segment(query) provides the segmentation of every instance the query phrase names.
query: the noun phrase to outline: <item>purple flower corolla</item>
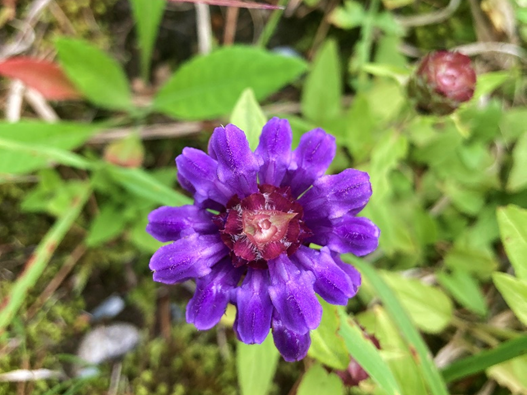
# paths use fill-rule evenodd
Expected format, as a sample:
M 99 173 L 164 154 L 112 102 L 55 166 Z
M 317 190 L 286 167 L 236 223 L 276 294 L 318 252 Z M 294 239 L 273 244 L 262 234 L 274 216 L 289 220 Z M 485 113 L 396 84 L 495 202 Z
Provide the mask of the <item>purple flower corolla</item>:
M 315 292 L 329 303 L 343 305 L 356 294 L 361 282 L 360 275 L 353 266 L 343 263 L 338 254 L 349 253 L 361 256 L 372 252 L 378 246 L 379 230 L 369 219 L 356 216 L 365 206 L 371 195 L 371 185 L 367 173 L 350 168 L 337 175 L 324 175 L 336 153 L 335 138 L 320 129 L 315 129 L 303 135 L 297 149 L 291 151 L 292 133 L 287 120 L 273 118 L 263 127 L 259 145 L 253 154 L 244 133 L 232 124 L 215 129 L 209 143 L 209 155 L 199 150 L 186 147 L 176 159 L 179 183 L 195 197 L 194 205 L 178 207 L 162 207 L 150 213 L 147 231 L 161 242 L 174 241 L 158 249 L 151 259 L 150 266 L 155 281 L 171 284 L 196 279 L 196 292 L 187 306 L 186 319 L 200 330 L 210 329 L 219 322 L 230 302 L 238 308 L 233 330 L 240 340 L 249 344 L 263 342 L 271 329 L 276 347 L 287 361 L 299 360 L 305 357 L 310 345 L 310 332 L 320 324 L 322 308 L 316 297 Z M 310 242 L 322 246 L 320 250 L 310 249 Z

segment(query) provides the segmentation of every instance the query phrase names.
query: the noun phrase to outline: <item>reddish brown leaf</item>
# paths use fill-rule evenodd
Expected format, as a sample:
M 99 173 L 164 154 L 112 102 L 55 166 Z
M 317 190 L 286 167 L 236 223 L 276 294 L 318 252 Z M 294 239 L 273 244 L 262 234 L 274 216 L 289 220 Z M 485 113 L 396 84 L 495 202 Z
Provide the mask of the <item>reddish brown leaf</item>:
M 10 78 L 20 80 L 29 87 L 34 89 L 42 94 L 46 99 L 55 100 L 64 100 L 81 98 L 82 94 L 77 90 L 59 66 L 52 62 L 25 57 L 14 57 L 0 62 L 0 75 Z
M 242 8 L 259 9 L 269 9 L 271 10 L 282 9 L 285 7 L 259 3 L 251 2 L 247 2 L 236 0 L 170 0 L 168 1 L 175 2 L 203 3 L 203 4 L 222 6 Z

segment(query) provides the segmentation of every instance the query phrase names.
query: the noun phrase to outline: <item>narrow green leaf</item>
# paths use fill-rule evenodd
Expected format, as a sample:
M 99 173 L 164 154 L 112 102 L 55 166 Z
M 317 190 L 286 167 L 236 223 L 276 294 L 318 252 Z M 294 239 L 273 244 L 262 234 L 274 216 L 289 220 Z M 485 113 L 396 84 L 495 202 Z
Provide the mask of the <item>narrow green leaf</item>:
M 497 272 L 492 276 L 495 285 L 511 309 L 519 320 L 525 325 L 527 325 L 527 280 L 518 279 L 508 274 Z
M 511 169 L 507 183 L 507 190 L 512 192 L 516 192 L 524 189 L 527 185 L 527 172 L 524 170 L 527 169 L 527 133 L 524 133 L 518 140 L 514 148 L 512 153 L 513 165 Z
M 19 174 L 27 173 L 47 166 L 54 153 L 52 149 L 70 150 L 78 147 L 91 136 L 100 130 L 103 126 L 96 124 L 82 124 L 61 122 L 52 124 L 32 121 L 24 121 L 16 123 L 8 123 L 0 122 L 0 138 L 8 144 L 7 140 L 13 143 L 23 144 L 24 148 L 17 144 L 18 149 L 14 148 L 14 144 L 11 148 L 0 148 L 0 173 Z M 30 145 L 39 146 L 29 152 L 23 152 Z M 49 149 L 47 153 L 39 154 L 40 149 Z M 71 155 L 66 160 L 71 159 Z M 74 163 L 76 159 L 72 159 Z
M 43 145 L 37 145 L 17 142 L 0 138 L 0 149 L 5 149 L 13 152 L 17 154 L 21 154 L 37 158 L 42 159 L 46 162 L 54 162 L 82 169 L 87 169 L 91 167 L 91 162 L 78 155 L 64 150 L 52 147 L 48 147 Z M 11 167 L 8 164 L 7 169 L 0 168 L 0 172 L 4 171 L 8 173 Z
M 248 88 L 252 88 L 257 100 L 261 100 L 298 78 L 306 69 L 306 64 L 302 59 L 274 54 L 259 48 L 240 46 L 233 46 L 219 49 L 208 55 L 196 57 L 179 68 L 157 95 L 153 104 L 153 109 L 174 117 L 189 119 L 208 119 L 227 114 L 231 111 L 243 91 Z
M 272 336 L 268 336 L 262 344 L 255 344 L 249 345 L 242 342 L 237 342 L 237 350 L 236 363 L 239 383 L 242 395 L 265 395 L 269 392 L 275 373 L 278 361 L 279 354 L 272 340 Z
M 501 238 L 510 261 L 515 270 L 516 276 L 521 279 L 527 280 L 527 210 L 521 208 L 513 205 L 498 208 L 497 212 L 498 222 Z
M 403 394 L 397 383 L 389 367 L 382 358 L 379 352 L 372 342 L 365 338 L 360 327 L 346 315 L 344 309 L 340 308 L 339 310 L 341 321 L 341 326 L 339 332 L 343 339 L 348 350 L 351 355 L 358 363 L 385 392 L 390 395 Z
M 67 38 L 61 38 L 56 41 L 56 46 L 60 62 L 68 76 L 78 89 L 91 101 L 95 104 L 108 109 L 126 110 L 132 108 L 131 94 L 129 85 L 125 74 L 122 68 L 115 60 L 99 49 L 91 44 L 82 40 Z
M 336 41 L 332 40 L 328 40 L 322 47 L 315 57 L 312 67 L 306 79 L 301 100 L 301 109 L 303 116 L 314 123 L 321 124 L 338 116 L 341 111 L 342 83 L 342 79 L 339 56 Z
M 319 364 L 313 364 L 304 375 L 296 393 L 298 395 L 319 395 L 328 394 L 335 395 L 344 394 L 344 387 L 341 379 L 335 373 L 329 373 Z
M 244 131 L 249 142 L 250 147 L 253 151 L 257 148 L 262 129 L 267 120 L 255 97 L 253 90 L 249 88 L 243 91 L 234 108 L 231 115 L 230 122 Z
M 433 361 L 432 357 L 425 343 L 421 337 L 417 329 L 414 327 L 407 314 L 394 293 L 377 273 L 375 269 L 369 264 L 358 258 L 348 255 L 343 255 L 344 260 L 355 265 L 368 280 L 376 291 L 378 296 L 381 300 L 388 311 L 392 319 L 396 324 L 407 341 L 413 353 L 417 354 L 416 362 L 422 373 L 430 390 L 432 395 L 448 395 L 446 385 Z
M 145 82 L 148 82 L 151 62 L 151 57 L 158 32 L 160 23 L 166 3 L 166 0 L 130 0 L 131 2 L 134 19 L 137 25 L 138 39 L 138 45 L 141 56 L 141 71 L 142 77 Z
M 91 192 L 89 185 L 85 184 L 79 187 L 78 193 L 71 202 L 69 207 L 64 207 L 63 215 L 59 218 L 44 237 L 37 247 L 35 251 L 27 262 L 24 270 L 12 287 L 10 293 L 0 304 L 0 333 L 10 324 L 16 313 L 25 300 L 28 291 L 36 284 L 51 258 L 55 250 L 78 216 Z
M 316 359 L 325 365 L 333 368 L 342 370 L 346 369 L 349 363 L 350 359 L 347 349 L 341 337 L 337 335 L 340 325 L 340 320 L 336 306 L 329 304 L 319 297 L 319 300 L 323 308 L 323 313 L 321 323 L 315 330 L 311 331 L 311 345 L 308 352 L 309 356 Z
M 122 217 L 122 212 L 114 204 L 104 204 L 101 208 L 99 213 L 92 222 L 87 236 L 85 242 L 88 247 L 94 247 L 100 245 L 116 236 L 125 228 L 126 224 Z
M 141 169 L 135 168 L 123 168 L 109 165 L 107 169 L 115 180 L 130 192 L 156 203 L 171 206 L 180 206 L 188 204 L 192 204 L 192 200 L 184 195 L 162 184 L 148 173 Z
M 497 347 L 493 349 L 479 352 L 478 354 L 464 358 L 455 362 L 443 369 L 441 372 L 446 382 L 451 382 L 483 371 L 490 367 L 517 357 L 527 353 L 527 336 L 523 336 L 502 343 Z

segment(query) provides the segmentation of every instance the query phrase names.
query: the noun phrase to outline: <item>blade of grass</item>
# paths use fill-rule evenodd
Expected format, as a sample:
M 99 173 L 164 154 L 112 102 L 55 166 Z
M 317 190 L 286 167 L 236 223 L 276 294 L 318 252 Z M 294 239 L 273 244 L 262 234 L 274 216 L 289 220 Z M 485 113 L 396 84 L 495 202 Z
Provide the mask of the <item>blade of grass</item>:
M 364 276 L 368 278 L 390 315 L 394 322 L 399 328 L 408 343 L 412 353 L 415 357 L 417 366 L 421 369 L 424 379 L 433 395 L 448 395 L 447 387 L 442 377 L 434 363 L 427 347 L 420 335 L 418 331 L 412 323 L 407 314 L 394 293 L 369 263 L 355 257 L 348 255 L 342 255 L 343 259 L 357 267 Z
M 79 214 L 90 194 L 91 190 L 88 184 L 80 188 L 77 195 L 73 198 L 70 207 L 65 208 L 64 214 L 58 219 L 39 244 L 34 252 L 27 262 L 22 273 L 16 281 L 11 290 L 9 295 L 5 297 L 0 306 L 0 335 L 10 323 L 24 301 L 25 297 L 30 289 L 36 284 L 55 250 L 66 234 Z
M 370 376 L 387 394 L 394 395 L 399 395 L 403 393 L 400 388 L 389 367 L 383 359 L 373 343 L 365 338 L 358 324 L 351 320 L 345 312 L 343 308 L 338 309 L 341 321 L 341 326 L 338 334 L 343 338 L 349 353 Z
M 470 375 L 481 372 L 492 366 L 509 360 L 527 353 L 527 335 L 504 342 L 494 349 L 483 351 L 476 355 L 470 356 L 455 362 L 443 369 L 441 372 L 446 382 L 451 382 Z

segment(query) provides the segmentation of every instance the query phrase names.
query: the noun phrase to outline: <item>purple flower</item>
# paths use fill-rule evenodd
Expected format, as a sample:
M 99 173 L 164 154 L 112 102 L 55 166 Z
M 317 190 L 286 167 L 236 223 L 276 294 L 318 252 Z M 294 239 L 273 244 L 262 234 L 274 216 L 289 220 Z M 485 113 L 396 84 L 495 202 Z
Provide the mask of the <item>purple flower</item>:
M 273 118 L 264 126 L 258 148 L 252 153 L 244 132 L 232 124 L 215 129 L 209 143 L 209 154 L 187 147 L 176 159 L 179 183 L 194 195 L 195 205 L 179 207 L 162 207 L 150 213 L 147 231 L 161 242 L 174 241 L 156 251 L 149 264 L 155 281 L 172 284 L 190 279 L 196 279 L 196 291 L 187 308 L 186 319 L 201 330 L 209 329 L 218 323 L 229 302 L 237 307 L 234 330 L 240 340 L 249 344 L 263 342 L 272 327 L 275 345 L 286 361 L 301 360 L 311 345 L 309 331 L 319 326 L 322 310 L 314 292 L 330 303 L 344 305 L 355 295 L 361 282 L 359 273 L 351 266 L 342 262 L 339 257 L 340 252 L 364 255 L 374 251 L 378 244 L 379 230 L 370 220 L 355 216 L 363 209 L 372 193 L 368 174 L 354 169 L 348 169 L 337 175 L 324 175 L 336 152 L 335 139 L 318 128 L 303 135 L 297 149 L 291 152 L 292 132 L 287 120 Z M 319 250 L 308 248 L 311 242 L 323 247 Z

